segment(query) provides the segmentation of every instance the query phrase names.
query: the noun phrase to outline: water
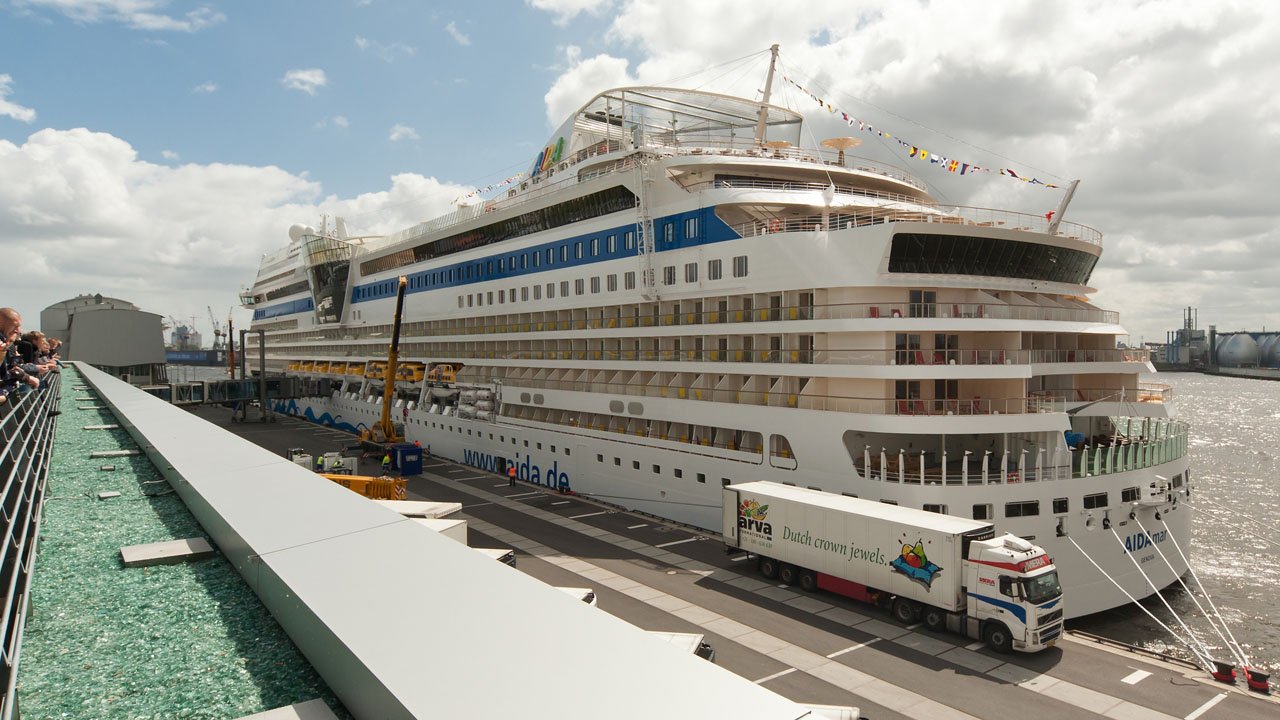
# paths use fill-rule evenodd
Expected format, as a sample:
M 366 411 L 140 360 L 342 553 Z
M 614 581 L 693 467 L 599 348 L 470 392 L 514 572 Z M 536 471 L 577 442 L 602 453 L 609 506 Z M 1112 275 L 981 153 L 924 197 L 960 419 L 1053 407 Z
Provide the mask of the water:
M 1191 424 L 1192 530 L 1191 567 L 1254 665 L 1274 674 L 1280 670 L 1280 575 L 1280 566 L 1269 560 L 1280 548 L 1280 382 L 1229 378 L 1192 373 L 1162 373 L 1152 379 L 1172 385 L 1177 415 Z M 1191 653 L 1133 605 L 1076 622 L 1071 626 L 1121 641 L 1190 659 Z M 1164 593 L 1164 598 L 1218 659 L 1231 660 L 1222 642 L 1186 592 L 1176 585 Z M 1153 597 L 1143 605 L 1173 630 L 1186 635 L 1161 602 Z M 1211 610 L 1190 575 L 1185 580 L 1212 615 Z

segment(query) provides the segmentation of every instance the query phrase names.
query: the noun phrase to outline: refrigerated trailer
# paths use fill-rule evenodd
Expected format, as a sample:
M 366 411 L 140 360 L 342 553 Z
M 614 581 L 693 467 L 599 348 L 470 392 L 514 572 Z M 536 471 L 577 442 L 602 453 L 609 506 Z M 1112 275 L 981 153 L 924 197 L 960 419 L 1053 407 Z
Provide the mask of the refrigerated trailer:
M 995 650 L 1035 652 L 1055 644 L 1063 629 L 1062 595 L 1055 566 L 1043 549 L 1013 535 L 996 536 L 993 524 L 770 482 L 751 482 L 724 487 L 724 538 L 727 546 L 755 554 L 761 574 L 808 591 L 825 590 L 889 608 L 895 619 L 908 624 L 920 620 L 931 630 L 949 629 L 984 641 Z

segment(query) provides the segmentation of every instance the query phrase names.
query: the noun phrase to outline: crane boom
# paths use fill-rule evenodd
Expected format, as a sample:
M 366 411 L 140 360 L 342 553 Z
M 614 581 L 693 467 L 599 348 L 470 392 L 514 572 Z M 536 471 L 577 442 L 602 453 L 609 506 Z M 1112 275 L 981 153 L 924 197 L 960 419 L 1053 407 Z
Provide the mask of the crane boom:
M 391 419 L 391 404 L 394 394 L 403 306 L 407 283 L 406 276 L 399 276 L 391 342 L 388 349 L 388 360 L 385 372 L 380 430 L 384 442 L 395 442 L 401 439 L 397 435 Z

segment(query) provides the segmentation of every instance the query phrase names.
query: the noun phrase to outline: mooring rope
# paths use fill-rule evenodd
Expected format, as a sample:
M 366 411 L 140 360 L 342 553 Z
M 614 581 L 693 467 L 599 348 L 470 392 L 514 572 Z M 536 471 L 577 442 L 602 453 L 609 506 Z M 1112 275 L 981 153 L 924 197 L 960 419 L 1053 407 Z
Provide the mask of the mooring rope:
M 1151 544 L 1174 575 L 1179 584 L 1192 600 L 1199 611 L 1204 615 L 1210 626 L 1219 637 L 1228 651 L 1245 665 L 1248 665 L 1247 661 L 1219 627 L 1220 622 L 1223 628 L 1227 626 L 1221 615 L 1215 611 L 1213 616 L 1204 608 L 1158 545 L 1152 539 Z M 1150 539 L 1151 535 L 1135 514 L 1134 521 L 1146 536 Z M 1162 520 L 1167 537 L 1174 537 L 1173 532 L 1169 530 L 1167 523 Z M 1191 570 L 1189 562 L 1186 567 Z
M 1210 670 L 1212 663 L 1201 656 L 1197 650 L 1146 608 L 1103 569 L 1075 542 L 1074 538 L 1066 537 L 1086 559 L 1108 580 L 1127 597 L 1136 606 L 1174 638 L 1187 647 L 1206 670 Z
M 1213 611 L 1221 619 L 1221 614 L 1209 593 L 1206 591 L 1197 573 L 1195 572 L 1176 538 L 1175 534 L 1170 532 L 1168 537 L 1172 538 L 1175 548 L 1188 569 L 1200 590 L 1205 597 Z M 1240 656 L 1244 658 L 1246 667 L 1250 665 L 1248 657 L 1230 629 L 1224 622 L 1223 626 L 1227 634 Z M 1162 524 L 1168 529 L 1167 523 L 1162 520 Z
M 1114 527 L 1110 530 L 1120 546 L 1125 549 L 1125 553 L 1130 559 L 1145 581 L 1154 591 L 1154 595 L 1159 598 L 1162 603 L 1192 640 L 1199 645 L 1204 657 L 1212 664 L 1212 656 L 1207 647 L 1185 623 L 1164 597 L 1142 568 L 1133 553 L 1127 549 Z

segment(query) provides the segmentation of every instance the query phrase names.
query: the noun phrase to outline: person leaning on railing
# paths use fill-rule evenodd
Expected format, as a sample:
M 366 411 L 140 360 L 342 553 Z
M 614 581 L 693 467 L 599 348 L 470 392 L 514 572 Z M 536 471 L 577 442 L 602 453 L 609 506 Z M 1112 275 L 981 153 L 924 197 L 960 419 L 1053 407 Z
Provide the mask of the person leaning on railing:
M 23 368 L 22 357 L 17 346 L 21 331 L 21 315 L 11 307 L 0 308 L 0 351 L 3 351 L 3 361 L 0 365 L 0 403 L 8 402 L 10 396 L 21 388 L 36 389 L 40 383 L 39 378 L 30 374 Z

